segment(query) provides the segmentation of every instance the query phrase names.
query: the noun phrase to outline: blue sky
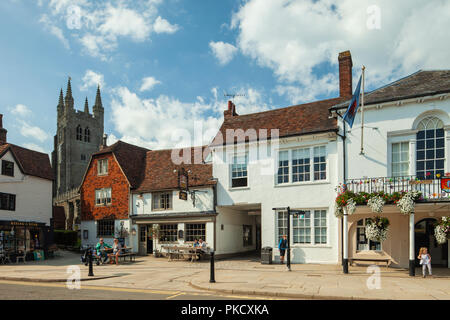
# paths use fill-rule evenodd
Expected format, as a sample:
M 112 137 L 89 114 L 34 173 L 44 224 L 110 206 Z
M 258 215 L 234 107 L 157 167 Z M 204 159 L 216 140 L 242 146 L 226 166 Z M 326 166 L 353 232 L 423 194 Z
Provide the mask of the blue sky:
M 51 152 L 56 126 L 56 108 L 60 88 L 66 89 L 67 77 L 71 77 L 76 109 L 83 110 L 86 95 L 92 109 L 97 83 L 101 83 L 103 103 L 105 107 L 105 132 L 110 135 L 109 143 L 119 139 L 154 149 L 173 147 L 189 141 L 177 141 L 177 134 L 192 134 L 196 126 L 201 125 L 204 133 L 202 143 L 207 143 L 222 121 L 227 99 L 223 93 L 238 93 L 246 95 L 235 99 L 238 113 L 243 114 L 338 96 L 337 57 L 340 51 L 351 50 L 354 64 L 354 83 L 359 77 L 361 64 L 367 67 L 367 88 L 372 89 L 421 69 L 442 69 L 450 67 L 448 38 L 443 30 L 450 30 L 450 6 L 448 1 L 434 0 L 425 2 L 417 0 L 382 1 L 326 0 L 250 0 L 246 1 L 118 0 L 105 1 L 81 0 L 5 0 L 0 2 L 0 39 L 3 45 L 0 53 L 0 107 L 10 142 L 45 152 Z

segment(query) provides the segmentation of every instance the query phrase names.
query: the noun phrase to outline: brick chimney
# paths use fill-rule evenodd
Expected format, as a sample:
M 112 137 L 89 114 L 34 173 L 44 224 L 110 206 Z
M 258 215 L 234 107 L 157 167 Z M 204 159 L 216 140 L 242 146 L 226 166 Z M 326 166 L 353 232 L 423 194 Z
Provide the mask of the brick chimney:
M 236 116 L 238 116 L 238 114 L 236 112 L 236 108 L 233 102 L 232 101 L 228 101 L 228 109 L 224 111 L 224 119 Z
M 353 67 L 352 59 L 350 51 L 340 52 L 338 57 L 339 65 L 339 81 L 340 97 L 352 97 L 352 65 Z
M 7 130 L 3 128 L 2 120 L 3 116 L 3 114 L 0 114 L 0 145 L 8 143 L 7 142 Z

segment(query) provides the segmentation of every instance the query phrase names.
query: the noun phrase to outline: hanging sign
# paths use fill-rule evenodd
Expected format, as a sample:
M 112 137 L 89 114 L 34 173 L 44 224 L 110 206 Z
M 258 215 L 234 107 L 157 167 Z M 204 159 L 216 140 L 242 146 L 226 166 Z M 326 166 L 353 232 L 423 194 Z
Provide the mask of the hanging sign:
M 183 200 L 187 200 L 188 196 L 186 191 L 180 191 L 179 194 L 179 199 Z

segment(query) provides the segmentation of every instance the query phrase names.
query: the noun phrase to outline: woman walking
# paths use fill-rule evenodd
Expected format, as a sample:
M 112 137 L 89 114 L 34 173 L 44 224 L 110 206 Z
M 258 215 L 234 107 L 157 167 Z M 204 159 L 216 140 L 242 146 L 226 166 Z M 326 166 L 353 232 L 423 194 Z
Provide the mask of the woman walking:
M 287 236 L 285 235 L 284 234 L 280 240 L 278 248 L 280 251 L 280 259 L 282 265 L 284 262 L 284 258 L 287 247 Z

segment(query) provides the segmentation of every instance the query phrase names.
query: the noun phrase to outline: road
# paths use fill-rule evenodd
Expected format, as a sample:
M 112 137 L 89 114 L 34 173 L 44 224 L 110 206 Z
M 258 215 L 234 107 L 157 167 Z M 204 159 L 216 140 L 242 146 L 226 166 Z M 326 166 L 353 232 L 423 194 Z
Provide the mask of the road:
M 270 297 L 262 297 L 219 294 L 203 292 L 175 291 L 165 290 L 147 289 L 117 288 L 113 287 L 99 286 L 91 284 L 85 285 L 82 281 L 80 289 L 68 289 L 65 283 L 53 283 L 31 282 L 12 281 L 0 280 L 0 301 L 5 300 L 103 300 L 203 300 L 223 300 L 270 299 Z

